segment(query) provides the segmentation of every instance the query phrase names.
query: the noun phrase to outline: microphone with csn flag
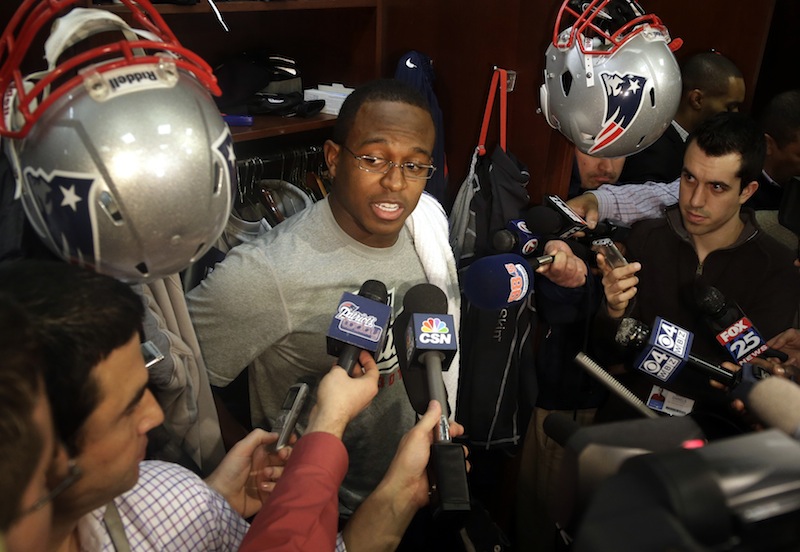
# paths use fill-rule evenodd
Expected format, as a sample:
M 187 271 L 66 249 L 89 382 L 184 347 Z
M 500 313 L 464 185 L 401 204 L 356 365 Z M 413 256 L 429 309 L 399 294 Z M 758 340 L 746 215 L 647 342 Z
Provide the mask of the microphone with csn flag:
M 736 303 L 727 301 L 721 292 L 713 286 L 696 286 L 695 291 L 695 300 L 698 307 L 704 315 L 704 320 L 711 331 L 715 333 L 717 341 L 726 348 L 733 359 L 737 363 L 745 363 L 759 356 L 778 358 L 781 362 L 785 362 L 789 359 L 785 353 L 770 348 L 766 345 L 766 341 L 761 335 L 750 320 Z
M 385 284 L 376 280 L 367 280 L 362 285 L 357 295 L 347 292 L 343 294 L 329 328 L 327 335 L 327 353 L 338 358 L 337 364 L 351 375 L 361 350 L 370 351 L 376 360 L 384 345 L 392 309 L 387 304 L 388 293 Z
M 393 329 L 401 371 L 406 384 L 412 378 L 411 373 L 425 371 L 428 399 L 437 401 L 441 405 L 442 414 L 434 436 L 428 468 L 428 474 L 431 486 L 431 503 L 434 516 L 457 520 L 470 511 L 470 498 L 467 480 L 466 462 L 462 446 L 451 439 L 449 426 L 447 393 L 442 376 L 443 370 L 447 370 L 457 350 L 457 340 L 453 316 L 447 314 L 447 298 L 443 291 L 434 285 L 425 283 L 414 286 L 406 294 L 403 301 L 403 320 L 408 320 L 404 328 L 400 326 L 400 316 Z M 410 396 L 412 404 L 421 402 Z

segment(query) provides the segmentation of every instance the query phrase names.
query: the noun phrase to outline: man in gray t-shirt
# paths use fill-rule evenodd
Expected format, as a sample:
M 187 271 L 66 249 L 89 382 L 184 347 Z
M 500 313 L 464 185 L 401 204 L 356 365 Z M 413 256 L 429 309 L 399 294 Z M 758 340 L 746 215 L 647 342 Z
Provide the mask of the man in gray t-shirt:
M 226 386 L 249 364 L 250 402 L 253 425 L 263 425 L 275 421 L 287 389 L 300 378 L 318 381 L 336 360 L 326 353 L 326 333 L 343 292 L 356 293 L 366 279 L 381 280 L 388 289 L 394 319 L 408 288 L 431 280 L 427 264 L 447 265 L 455 275 L 455 265 L 447 243 L 447 224 L 443 210 L 431 207 L 432 198 L 420 199 L 430 174 L 435 131 L 427 103 L 414 89 L 393 80 L 373 82 L 353 92 L 341 109 L 332 138 L 324 144 L 325 156 L 334 184 L 327 198 L 298 213 L 254 241 L 235 247 L 204 281 L 189 294 L 187 299 L 213 386 Z M 416 419 L 403 385 L 390 330 L 386 346 L 378 359 L 381 376 L 379 394 L 348 427 L 343 439 L 350 456 L 350 468 L 340 491 L 340 512 L 348 517 L 381 480 L 404 433 L 413 426 Z M 418 206 L 433 212 L 431 224 L 412 232 L 405 221 Z M 446 246 L 420 256 L 420 230 L 427 231 L 431 241 L 439 240 Z M 444 291 L 451 298 L 459 296 L 454 278 Z M 457 378 L 457 368 L 451 368 L 450 378 Z

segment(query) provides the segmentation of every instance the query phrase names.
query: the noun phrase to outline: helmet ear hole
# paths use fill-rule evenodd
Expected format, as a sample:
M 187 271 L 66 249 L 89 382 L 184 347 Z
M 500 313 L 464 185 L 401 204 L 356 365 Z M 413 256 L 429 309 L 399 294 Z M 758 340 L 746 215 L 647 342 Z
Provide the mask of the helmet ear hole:
M 99 202 L 103 210 L 112 222 L 117 226 L 124 224 L 124 220 L 122 214 L 116 201 L 112 194 L 107 191 L 102 191 L 99 196 Z
M 564 96 L 569 96 L 573 83 L 573 78 L 570 72 L 566 72 L 562 73 L 561 78 L 561 85 Z
M 135 266 L 135 268 L 143 277 L 147 277 L 149 273 L 149 270 L 147 264 L 143 262 L 141 262 Z
M 651 88 L 649 92 L 650 105 L 651 109 L 656 107 L 656 103 L 655 92 L 656 94 L 655 88 Z

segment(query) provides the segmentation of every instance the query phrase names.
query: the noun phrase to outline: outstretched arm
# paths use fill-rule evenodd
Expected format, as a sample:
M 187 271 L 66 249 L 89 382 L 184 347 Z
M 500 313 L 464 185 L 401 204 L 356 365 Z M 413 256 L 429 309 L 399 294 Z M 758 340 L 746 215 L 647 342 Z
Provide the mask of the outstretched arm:
M 322 380 L 317 390 L 317 401 L 309 419 L 305 434 L 297 442 L 282 477 L 263 508 L 255 518 L 240 548 L 240 552 L 314 550 L 327 551 L 334 550 L 338 526 L 338 489 L 346 473 L 348 464 L 347 452 L 340 438 L 348 423 L 368 405 L 377 393 L 378 369 L 374 361 L 367 352 L 362 351 L 359 360 L 365 371 L 356 369 L 352 378 L 340 366 L 334 366 Z
M 401 440 L 394 458 L 382 481 L 357 509 L 344 528 L 343 535 L 348 552 L 360 552 L 366 550 L 373 552 L 391 551 L 396 549 L 413 517 L 419 509 L 429 502 L 429 484 L 426 471 L 433 439 L 433 430 L 438 423 L 442 411 L 438 401 L 431 401 L 425 414 L 411 430 Z M 462 435 L 464 430 L 460 423 L 450 422 L 451 437 Z

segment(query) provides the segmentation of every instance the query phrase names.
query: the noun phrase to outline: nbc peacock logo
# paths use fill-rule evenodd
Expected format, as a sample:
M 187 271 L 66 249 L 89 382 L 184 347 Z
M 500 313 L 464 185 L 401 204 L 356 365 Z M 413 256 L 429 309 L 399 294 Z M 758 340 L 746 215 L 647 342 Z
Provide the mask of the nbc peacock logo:
M 452 336 L 445 322 L 437 317 L 429 317 L 422 322 L 421 329 L 421 333 L 419 339 L 421 343 L 440 344 L 447 344 L 451 343 Z
M 422 327 L 422 331 L 428 333 L 448 333 L 449 331 L 446 323 L 438 318 L 430 318 L 430 317 L 423 321 Z

